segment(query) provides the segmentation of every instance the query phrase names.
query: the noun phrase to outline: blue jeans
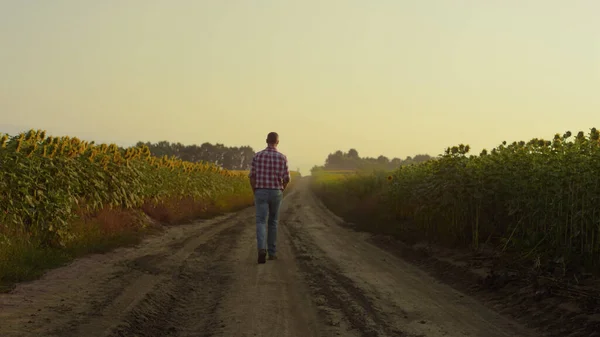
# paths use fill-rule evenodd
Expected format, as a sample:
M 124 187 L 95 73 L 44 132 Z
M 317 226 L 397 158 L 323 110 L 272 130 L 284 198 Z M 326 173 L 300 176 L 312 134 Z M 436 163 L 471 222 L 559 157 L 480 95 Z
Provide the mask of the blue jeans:
M 268 249 L 269 255 L 276 255 L 276 247 L 277 229 L 279 214 L 279 210 L 283 197 L 283 191 L 279 190 L 263 189 L 256 189 L 254 193 L 256 210 L 256 225 L 257 245 L 258 249 Z M 267 238 L 268 242 L 265 242 L 266 226 L 268 225 L 268 234 Z

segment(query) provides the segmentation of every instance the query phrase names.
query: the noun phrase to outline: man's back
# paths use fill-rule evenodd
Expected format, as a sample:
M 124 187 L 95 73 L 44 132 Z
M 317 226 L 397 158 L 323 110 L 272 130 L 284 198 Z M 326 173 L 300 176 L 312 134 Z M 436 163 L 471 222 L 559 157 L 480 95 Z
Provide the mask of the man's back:
M 255 154 L 252 161 L 252 167 L 250 173 L 250 177 L 255 177 L 255 189 L 284 189 L 284 184 L 286 184 L 290 181 L 290 177 L 287 160 L 286 156 L 278 151 L 276 148 L 270 146 Z
M 249 175 L 251 185 L 253 189 L 256 208 L 257 242 L 258 252 L 258 264 L 266 263 L 267 246 L 270 261 L 276 259 L 276 247 L 277 227 L 279 214 L 279 210 L 283 197 L 283 192 L 290 180 L 290 176 L 286 156 L 277 151 L 277 146 L 279 143 L 279 135 L 275 132 L 270 132 L 267 136 L 267 148 L 259 152 L 253 157 L 251 170 Z M 265 240 L 265 224 L 266 226 L 268 217 L 268 234 L 267 243 Z

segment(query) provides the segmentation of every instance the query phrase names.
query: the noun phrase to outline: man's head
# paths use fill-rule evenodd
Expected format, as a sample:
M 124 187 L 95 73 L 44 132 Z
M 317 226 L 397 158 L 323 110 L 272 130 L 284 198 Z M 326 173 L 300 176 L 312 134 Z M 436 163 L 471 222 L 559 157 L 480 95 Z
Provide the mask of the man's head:
M 277 133 L 275 132 L 270 132 L 267 136 L 267 137 L 266 141 L 268 145 L 275 147 L 278 145 L 279 141 L 279 137 Z

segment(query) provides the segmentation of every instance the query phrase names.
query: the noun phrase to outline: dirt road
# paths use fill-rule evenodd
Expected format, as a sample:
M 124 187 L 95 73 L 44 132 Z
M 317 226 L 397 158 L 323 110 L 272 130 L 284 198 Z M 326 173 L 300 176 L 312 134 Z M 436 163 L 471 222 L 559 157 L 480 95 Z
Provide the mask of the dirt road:
M 119 249 L 110 253 L 82 258 L 65 267 L 53 270 L 39 280 L 18 286 L 11 294 L 0 294 L 0 336 L 86 336 L 300 336 L 483 336 L 488 337 L 536 335 L 427 275 L 422 271 L 366 241 L 364 235 L 338 225 L 338 220 L 320 204 L 308 189 L 307 182 L 304 178 L 284 201 L 278 239 L 279 259 L 262 265 L 256 263 L 254 208 L 207 221 L 170 228 L 166 232 L 148 239 L 137 247 Z

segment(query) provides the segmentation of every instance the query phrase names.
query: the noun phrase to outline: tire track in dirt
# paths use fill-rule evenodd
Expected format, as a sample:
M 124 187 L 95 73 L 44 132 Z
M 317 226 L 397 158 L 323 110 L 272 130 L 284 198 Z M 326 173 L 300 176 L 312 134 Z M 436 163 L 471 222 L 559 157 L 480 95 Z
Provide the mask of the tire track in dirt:
M 108 336 L 112 337 L 129 336 L 211 336 L 216 326 L 216 309 L 227 291 L 231 283 L 231 265 L 227 263 L 227 254 L 244 229 L 244 223 L 238 223 L 220 232 L 206 243 L 197 247 L 193 254 L 181 264 L 177 271 L 167 279 L 157 285 L 153 291 L 142 301 L 138 304 L 115 330 Z
M 339 326 L 342 322 L 357 332 L 361 336 L 369 337 L 392 336 L 408 336 L 389 324 L 391 318 L 377 308 L 363 291 L 355 285 L 353 281 L 342 273 L 331 260 L 327 259 L 323 251 L 301 231 L 301 227 L 309 224 L 300 220 L 301 205 L 295 199 L 296 205 L 283 219 L 285 231 L 289 233 L 293 249 L 297 257 L 298 263 L 325 319 L 324 323 L 328 325 Z
M 236 243 L 236 237 L 245 223 L 254 215 L 251 209 L 236 213 L 180 226 L 166 228 L 165 232 L 149 238 L 137 247 L 118 249 L 111 253 L 94 255 L 74 261 L 71 265 L 52 270 L 40 280 L 19 285 L 14 293 L 0 295 L 0 322 L 0 335 L 4 337 L 21 336 L 100 336 L 139 335 L 145 335 L 140 322 L 157 321 L 149 314 L 169 305 L 175 308 L 178 294 L 184 298 L 189 296 L 190 289 L 213 296 L 228 284 L 223 279 L 214 280 L 214 275 L 226 275 L 227 271 L 220 268 L 223 264 L 211 259 Z M 209 306 L 214 300 L 200 296 L 196 299 L 199 307 Z M 200 281 L 205 283 L 201 290 L 197 286 Z M 29 306 L 23 305 L 24 301 L 30 302 Z M 146 336 L 154 336 L 150 331 Z
M 256 235 L 255 224 L 253 220 L 245 229 L 236 248 L 230 252 L 230 264 L 233 268 L 235 276 L 231 287 L 219 305 L 217 312 L 219 329 L 215 333 L 215 337 L 253 337 L 257 336 L 270 337 L 338 336 L 340 328 L 323 326 L 318 318 L 318 311 L 312 300 L 308 289 L 298 268 L 296 258 L 291 248 L 290 238 L 280 225 L 277 237 L 277 260 L 267 260 L 266 264 L 257 264 Z M 290 198 L 296 191 L 292 191 L 284 199 L 281 209 L 283 215 L 292 206 Z
M 539 336 L 539 334 L 526 328 L 509 318 L 500 315 L 481 303 L 438 281 L 420 269 L 368 242 L 369 234 L 356 232 L 340 226 L 340 220 L 322 205 L 309 188 L 309 180 L 297 185 L 293 211 L 285 215 L 283 228 L 290 234 L 292 244 L 313 296 L 323 314 L 328 318 L 330 324 L 345 322 L 362 336 L 425 336 L 429 337 L 450 336 L 511 337 Z

